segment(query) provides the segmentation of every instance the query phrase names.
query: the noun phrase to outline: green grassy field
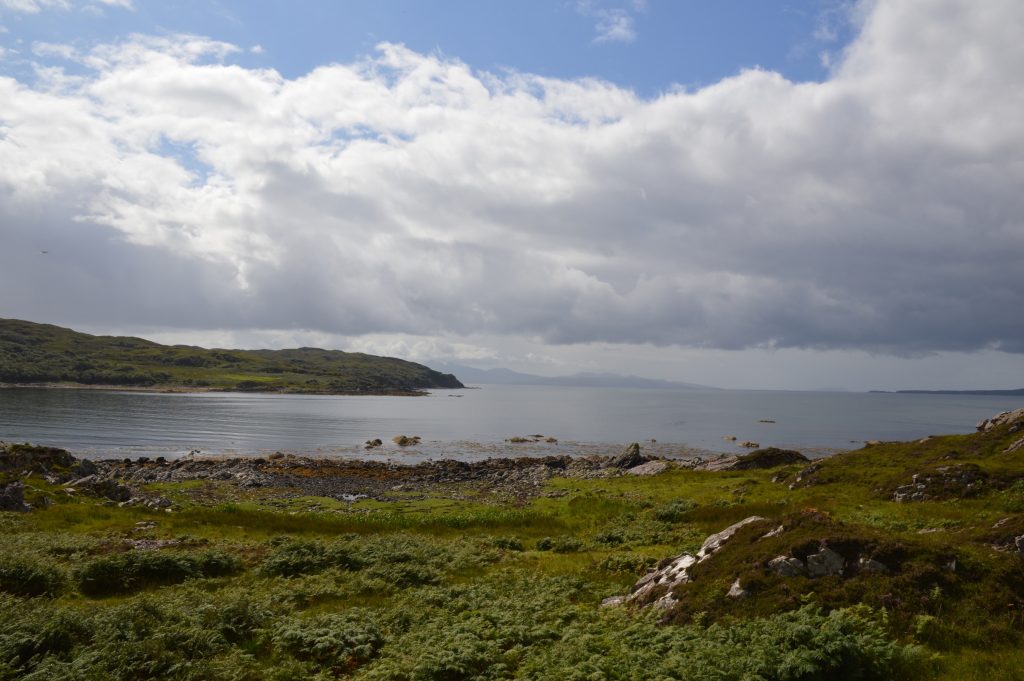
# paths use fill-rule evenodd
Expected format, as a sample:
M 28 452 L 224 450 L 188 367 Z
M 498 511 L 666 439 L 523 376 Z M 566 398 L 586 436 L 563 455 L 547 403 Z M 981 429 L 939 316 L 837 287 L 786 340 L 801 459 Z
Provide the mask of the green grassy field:
M 139 338 L 94 336 L 59 327 L 17 320 L 0 319 L 0 383 L 19 384 L 69 384 L 167 388 L 210 389 L 255 392 L 285 392 L 339 394 L 381 394 L 410 393 L 429 388 L 459 388 L 463 385 L 454 377 L 405 360 L 314 348 L 282 350 L 211 350 L 189 346 L 166 346 Z
M 350 503 L 269 489 L 241 490 L 226 482 L 163 483 L 149 489 L 175 501 L 173 513 L 113 505 L 94 498 L 69 495 L 37 475 L 27 479 L 26 497 L 37 509 L 0 515 L 0 679 L 788 679 L 1019 679 L 1024 665 L 1024 560 L 1011 544 L 1024 530 L 1024 450 L 1005 451 L 1024 434 L 1003 426 L 977 435 L 940 437 L 919 443 L 887 443 L 832 457 L 816 465 L 729 472 L 670 470 L 655 476 L 550 480 L 535 499 L 512 505 L 467 486 L 456 500 L 444 493 Z M 600 606 L 602 598 L 625 593 L 646 569 L 683 551 L 695 551 L 706 536 L 753 514 L 767 519 L 747 526 L 694 572 L 694 581 L 675 588 L 676 605 L 669 609 Z M 848 557 L 866 555 L 887 565 L 884 574 L 848 569 L 842 575 L 781 577 L 765 567 L 777 555 L 803 555 L 825 543 Z M 931 479 L 925 500 L 895 502 L 892 493 L 916 476 Z M 737 578 L 749 594 L 735 599 L 725 594 Z

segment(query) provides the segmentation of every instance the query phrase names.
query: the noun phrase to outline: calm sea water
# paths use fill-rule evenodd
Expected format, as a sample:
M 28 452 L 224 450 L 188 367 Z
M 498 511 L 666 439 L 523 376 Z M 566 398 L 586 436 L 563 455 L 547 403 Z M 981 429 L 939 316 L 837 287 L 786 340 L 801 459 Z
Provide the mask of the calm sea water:
M 183 455 L 194 449 L 206 454 L 257 455 L 278 450 L 314 454 L 336 454 L 408 460 L 445 457 L 471 460 L 495 455 L 610 452 L 633 440 L 662 455 L 686 455 L 695 450 L 740 452 L 724 435 L 816 453 L 855 448 L 864 440 L 905 440 L 933 434 L 972 432 L 977 421 L 1006 409 L 1022 407 L 1020 398 L 972 396 L 759 391 L 680 391 L 492 385 L 477 389 L 436 391 L 425 397 L 380 397 L 251 395 L 232 393 L 174 394 L 48 389 L 0 389 L 0 441 L 26 441 L 63 447 L 85 456 Z M 535 434 L 554 436 L 559 444 L 507 445 L 507 438 Z M 408 449 L 393 447 L 389 440 L 397 434 L 421 435 L 424 444 Z M 383 449 L 364 453 L 362 442 L 379 437 L 388 443 Z

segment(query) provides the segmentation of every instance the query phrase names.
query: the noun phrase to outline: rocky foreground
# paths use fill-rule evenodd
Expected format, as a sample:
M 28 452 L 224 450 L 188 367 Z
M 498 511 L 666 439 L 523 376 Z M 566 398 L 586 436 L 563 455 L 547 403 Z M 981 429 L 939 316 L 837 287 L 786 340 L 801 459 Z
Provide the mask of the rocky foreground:
M 811 462 L 798 452 L 773 449 L 707 459 L 673 460 L 649 456 L 656 448 L 633 443 L 616 456 L 557 456 L 402 464 L 275 454 L 260 458 L 217 458 L 80 460 L 64 450 L 23 444 L 0 444 L 0 567 L 0 678 L 150 678 L 253 681 L 310 678 L 405 679 L 723 678 L 884 680 L 915 679 L 1017 681 L 1024 657 L 1024 409 L 986 419 L 973 434 L 934 436 L 911 442 L 881 442 Z

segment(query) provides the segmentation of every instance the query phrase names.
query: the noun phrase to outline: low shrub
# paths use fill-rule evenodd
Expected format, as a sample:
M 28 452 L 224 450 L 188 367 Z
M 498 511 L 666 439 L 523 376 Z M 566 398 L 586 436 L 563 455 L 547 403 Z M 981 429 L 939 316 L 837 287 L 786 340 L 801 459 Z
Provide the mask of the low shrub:
M 318 573 L 332 567 L 353 570 L 359 569 L 363 562 L 356 556 L 349 545 L 340 543 L 328 544 L 320 542 L 308 541 L 306 542 L 288 542 L 278 545 L 272 553 L 264 559 L 260 566 L 260 572 L 267 576 L 293 577 Z
M 290 618 L 278 627 L 272 638 L 274 644 L 297 659 L 308 660 L 329 668 L 336 673 L 348 673 L 375 657 L 385 642 L 385 636 L 367 612 L 350 611 L 342 614 L 329 614 L 311 618 Z
M 697 507 L 696 503 L 687 499 L 679 499 L 666 504 L 654 510 L 653 514 L 655 519 L 662 522 L 674 523 L 680 521 L 684 518 L 685 514 Z
M 88 563 L 78 570 L 75 575 L 80 592 L 90 596 L 104 596 L 130 593 L 146 587 L 178 583 L 190 578 L 222 576 L 239 571 L 242 566 L 239 560 L 228 554 L 217 552 L 209 552 L 196 557 L 188 555 L 150 551 L 131 551 L 99 558 Z
M 40 560 L 27 557 L 11 557 L 0 558 L 0 590 L 13 595 L 26 597 L 49 596 L 57 596 L 65 590 L 67 585 L 67 576 L 65 572 L 56 566 L 44 563 Z

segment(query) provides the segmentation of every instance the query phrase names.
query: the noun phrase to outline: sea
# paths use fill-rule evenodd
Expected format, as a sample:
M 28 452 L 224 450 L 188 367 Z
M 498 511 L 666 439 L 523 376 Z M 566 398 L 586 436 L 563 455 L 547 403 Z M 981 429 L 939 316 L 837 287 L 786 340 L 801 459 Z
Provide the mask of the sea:
M 0 441 L 24 442 L 61 447 L 87 458 L 110 458 L 208 456 L 263 456 L 275 452 L 412 462 L 444 458 L 471 461 L 500 456 L 524 456 L 614 454 L 633 441 L 649 454 L 683 458 L 742 452 L 741 442 L 795 449 L 813 457 L 861 447 L 864 442 L 920 439 L 930 435 L 974 432 L 976 423 L 999 412 L 1024 406 L 1020 397 L 994 396 L 833 392 L 720 390 L 677 390 L 511 385 L 484 385 L 468 389 L 432 391 L 422 397 L 289 395 L 224 393 L 171 393 L 39 388 L 0 388 Z M 398 435 L 419 436 L 419 444 L 401 448 L 391 440 Z M 380 438 L 384 445 L 367 450 L 366 441 Z

